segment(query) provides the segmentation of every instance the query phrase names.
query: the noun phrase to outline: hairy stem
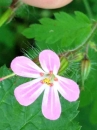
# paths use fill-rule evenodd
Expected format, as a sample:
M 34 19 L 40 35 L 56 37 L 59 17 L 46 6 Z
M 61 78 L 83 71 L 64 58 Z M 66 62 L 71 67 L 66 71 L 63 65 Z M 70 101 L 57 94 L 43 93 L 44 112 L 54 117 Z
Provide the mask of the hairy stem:
M 2 81 L 11 77 L 15 76 L 15 73 L 11 73 L 13 74 L 10 74 L 4 77 L 0 78 L 0 81 Z
M 80 50 L 86 45 L 88 44 L 88 43 L 93 37 L 97 29 L 97 22 L 95 22 L 91 31 L 87 37 L 86 38 L 84 42 L 76 48 L 72 50 L 69 50 L 69 51 L 62 54 L 59 56 L 66 55 L 64 56 L 69 56 L 70 54 L 74 54 Z
M 0 19 L 0 27 L 5 23 L 9 21 L 7 20 L 10 20 L 14 15 L 16 10 L 21 4 L 21 2 L 17 0 L 13 0 L 10 6 L 7 10 L 2 16 Z
M 83 0 L 83 2 L 85 6 L 87 13 L 90 18 L 93 18 L 93 16 L 90 5 L 89 4 L 88 0 Z

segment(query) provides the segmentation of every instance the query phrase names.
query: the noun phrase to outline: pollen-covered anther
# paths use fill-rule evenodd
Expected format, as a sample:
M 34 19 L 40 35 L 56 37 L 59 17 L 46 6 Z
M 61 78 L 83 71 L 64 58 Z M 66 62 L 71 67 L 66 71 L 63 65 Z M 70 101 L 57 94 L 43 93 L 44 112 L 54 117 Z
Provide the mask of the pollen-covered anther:
M 44 81 L 43 80 L 39 81 L 43 84 L 44 84 Z
M 54 78 L 54 81 L 58 81 L 58 78 Z
M 54 86 L 53 85 L 53 83 L 50 83 L 50 87 Z
M 40 73 L 40 76 L 44 76 L 44 73 Z
M 53 73 L 53 71 L 50 71 L 49 74 L 52 75 Z

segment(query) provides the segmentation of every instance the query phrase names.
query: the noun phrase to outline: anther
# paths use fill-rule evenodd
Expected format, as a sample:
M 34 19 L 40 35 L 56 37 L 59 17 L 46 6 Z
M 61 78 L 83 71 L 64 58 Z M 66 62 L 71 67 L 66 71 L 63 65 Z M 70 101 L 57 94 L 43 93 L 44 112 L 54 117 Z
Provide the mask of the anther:
M 53 71 L 49 71 L 49 74 L 52 75 L 53 73 Z
M 44 81 L 43 80 L 39 81 L 43 84 L 44 84 Z
M 44 73 L 40 73 L 40 76 L 44 76 Z
M 58 81 L 58 78 L 54 78 L 54 81 Z
M 54 86 L 53 85 L 53 83 L 50 83 L 50 87 Z

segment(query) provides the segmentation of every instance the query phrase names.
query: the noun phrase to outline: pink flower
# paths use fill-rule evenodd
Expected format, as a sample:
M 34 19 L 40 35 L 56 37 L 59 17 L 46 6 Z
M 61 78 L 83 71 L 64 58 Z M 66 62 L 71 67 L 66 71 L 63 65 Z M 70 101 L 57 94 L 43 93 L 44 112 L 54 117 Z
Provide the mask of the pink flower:
M 15 74 L 20 76 L 32 78 L 37 78 L 33 80 L 23 84 L 19 86 L 15 89 L 14 94 L 17 100 L 21 105 L 26 106 L 30 105 L 32 103 L 38 98 L 40 94 L 44 91 L 43 99 L 42 104 L 42 112 L 45 118 L 52 120 L 55 120 L 59 118 L 61 113 L 61 106 L 59 98 L 58 92 L 67 100 L 70 102 L 75 101 L 79 98 L 79 93 L 80 93 L 78 85 L 72 80 L 57 75 L 60 65 L 60 60 L 56 53 L 50 50 L 43 50 L 39 55 L 39 61 L 42 68 L 42 69 L 35 64 L 32 60 L 24 56 L 21 56 L 14 58 L 11 64 L 11 68 Z

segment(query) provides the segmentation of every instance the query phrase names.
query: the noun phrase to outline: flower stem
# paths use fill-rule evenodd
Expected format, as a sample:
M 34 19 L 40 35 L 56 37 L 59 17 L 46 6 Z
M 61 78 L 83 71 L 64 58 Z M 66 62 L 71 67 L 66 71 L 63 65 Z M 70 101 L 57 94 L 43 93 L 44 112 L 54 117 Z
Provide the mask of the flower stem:
M 0 81 L 2 81 L 8 78 L 15 76 L 15 73 L 13 73 L 4 77 L 0 78 Z
M 88 0 L 83 0 L 84 5 L 86 9 L 87 13 L 90 18 L 93 18 L 93 16 L 90 5 L 89 4 Z
M 8 20 L 13 13 L 13 9 L 12 8 L 8 8 L 8 9 L 3 15 L 0 19 L 0 27 Z
M 12 18 L 15 13 L 16 9 L 21 5 L 21 2 L 17 0 L 13 0 L 12 3 L 8 9 L 2 16 L 0 19 L 0 28 L 4 23 L 8 22 L 9 19 Z
M 65 53 L 67 57 L 69 55 L 71 54 L 74 54 L 78 51 L 82 49 L 84 46 L 88 44 L 88 43 L 93 37 L 97 29 L 97 21 L 96 21 L 93 26 L 92 30 L 91 31 L 83 43 L 76 48 L 67 52 L 67 54 L 65 51 L 64 55 Z
M 89 45 L 90 44 L 89 42 L 86 46 L 86 49 L 85 54 L 88 55 Z

